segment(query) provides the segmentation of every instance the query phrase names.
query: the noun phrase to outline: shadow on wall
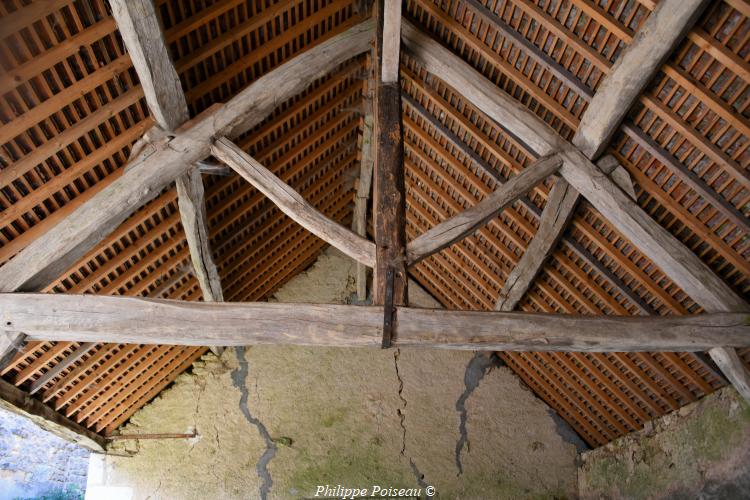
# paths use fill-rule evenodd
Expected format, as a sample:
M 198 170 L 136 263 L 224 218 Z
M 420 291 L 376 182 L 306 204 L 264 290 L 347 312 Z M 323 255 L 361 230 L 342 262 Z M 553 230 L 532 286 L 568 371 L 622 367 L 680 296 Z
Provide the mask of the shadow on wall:
M 0 500 L 23 499 L 83 499 L 86 487 L 89 454 L 88 450 L 64 440 L 42 429 L 24 417 L 0 409 Z

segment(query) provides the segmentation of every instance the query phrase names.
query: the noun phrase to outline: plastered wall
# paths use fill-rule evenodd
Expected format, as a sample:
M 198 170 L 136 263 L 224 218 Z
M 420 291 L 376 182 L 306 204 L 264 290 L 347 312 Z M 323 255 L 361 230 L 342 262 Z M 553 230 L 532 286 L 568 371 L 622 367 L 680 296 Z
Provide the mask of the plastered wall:
M 583 499 L 608 498 L 637 499 L 750 499 L 750 408 L 733 388 L 725 388 L 647 425 L 644 430 L 631 434 L 600 448 L 584 453 L 579 474 L 580 494 Z
M 89 498 L 288 498 L 314 496 L 319 486 L 419 488 L 434 487 L 440 498 L 543 498 L 576 496 L 576 439 L 554 414 L 495 359 L 465 351 L 349 349 L 262 346 L 226 350 L 220 359 L 208 354 L 149 405 L 137 412 L 121 433 L 198 432 L 197 438 L 186 440 L 118 442 L 106 457 L 97 457 L 89 474 Z M 326 251 L 309 271 L 295 278 L 275 295 L 274 300 L 289 302 L 347 302 L 354 292 L 353 267 L 351 261 L 334 250 Z M 428 295 L 412 286 L 410 303 L 422 306 L 438 306 Z

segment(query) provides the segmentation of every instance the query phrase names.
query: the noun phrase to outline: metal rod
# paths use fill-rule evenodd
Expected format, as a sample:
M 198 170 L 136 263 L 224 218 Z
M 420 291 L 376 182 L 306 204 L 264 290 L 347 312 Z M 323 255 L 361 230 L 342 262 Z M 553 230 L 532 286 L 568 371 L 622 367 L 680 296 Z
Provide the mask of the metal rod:
M 173 433 L 142 434 L 134 434 L 120 435 L 106 436 L 105 439 L 110 441 L 121 440 L 135 440 L 158 439 L 187 439 L 197 437 L 197 432 L 187 434 Z
M 390 266 L 387 269 L 386 276 L 384 304 L 384 319 L 382 345 L 382 349 L 390 348 L 392 344 L 393 332 L 393 322 L 395 311 L 393 304 L 394 268 Z

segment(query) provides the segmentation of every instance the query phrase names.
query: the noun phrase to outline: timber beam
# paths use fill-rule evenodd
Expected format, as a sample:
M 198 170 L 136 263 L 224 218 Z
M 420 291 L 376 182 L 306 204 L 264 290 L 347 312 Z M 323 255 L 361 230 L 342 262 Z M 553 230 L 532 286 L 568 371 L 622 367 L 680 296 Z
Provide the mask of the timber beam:
M 373 25 L 372 21 L 365 21 L 293 58 L 257 80 L 224 104 L 215 105 L 191 120 L 176 131 L 153 142 L 146 143 L 140 152 L 130 159 L 127 170 L 118 178 L 46 233 L 34 241 L 4 265 L 0 274 L 0 291 L 39 291 L 85 255 L 87 251 L 111 232 L 134 210 L 155 196 L 172 181 L 194 167 L 195 163 L 209 156 L 212 137 L 234 137 L 246 131 L 262 121 L 282 102 L 300 93 L 315 79 L 324 75 L 341 63 L 369 49 Z
M 551 155 L 537 160 L 473 207 L 467 209 L 445 221 L 440 223 L 410 242 L 407 247 L 408 262 L 411 265 L 471 234 L 529 191 L 536 185 L 557 171 L 562 164 L 562 160 L 557 155 Z
M 157 124 L 135 145 L 123 174 L 4 264 L 0 273 L 0 292 L 21 291 L 39 291 L 82 258 L 89 250 L 112 232 L 137 208 L 156 196 L 171 182 L 188 173 L 200 161 L 209 156 L 212 137 L 237 136 L 259 123 L 277 107 L 278 103 L 288 100 L 301 92 L 315 79 L 324 75 L 341 63 L 369 49 L 373 25 L 372 21 L 366 21 L 308 50 L 261 77 L 226 103 L 214 105 L 169 134 Z M 23 341 L 22 334 L 9 343 L 0 343 L 0 367 L 10 359 Z M 127 2 L 118 2 L 119 8 L 126 8 L 127 23 L 143 23 L 137 12 L 128 11 Z M 138 41 L 134 45 L 139 51 L 150 44 Z M 158 93 L 163 89 L 153 88 L 153 92 Z M 152 96 L 151 101 L 163 98 Z M 148 55 L 140 54 L 148 62 Z M 198 223 L 199 210 L 195 219 Z
M 150 113 L 161 129 L 171 132 L 189 120 L 189 111 L 179 77 L 171 60 L 152 0 L 110 0 L 113 14 L 142 86 Z M 203 183 L 199 167 L 196 165 L 175 180 L 178 197 L 178 207 L 195 274 L 205 301 L 223 301 L 223 296 L 220 277 L 212 256 L 209 242 Z M 220 347 L 212 346 L 211 350 L 218 356 L 223 352 Z
M 661 3 L 657 10 L 651 14 L 634 41 L 624 50 L 617 63 L 607 75 L 596 94 L 592 94 L 585 85 L 575 87 L 580 94 L 588 96 L 590 101 L 572 141 L 591 160 L 595 160 L 609 143 L 611 137 L 627 112 L 637 100 L 642 90 L 654 77 L 659 70 L 662 62 L 682 40 L 686 31 L 692 26 L 706 2 L 702 0 L 695 0 L 686 3 L 681 0 L 668 0 Z M 504 284 L 494 310 L 508 311 L 514 309 L 541 270 L 547 258 L 558 244 L 577 206 L 579 193 L 562 178 L 554 187 L 542 216 L 539 230 L 525 253 Z M 611 156 L 596 164 L 634 198 L 633 188 L 627 173 Z M 486 19 L 498 22 L 475 2 L 473 6 Z M 580 81 L 563 74 L 557 74 L 571 86 Z M 542 60 L 546 67 L 553 69 L 558 66 L 554 61 Z M 535 52 L 536 48 L 526 47 L 530 52 Z
M 213 155 L 228 165 L 272 201 L 280 210 L 309 231 L 354 259 L 371 267 L 375 266 L 375 244 L 358 235 L 322 214 L 296 191 L 236 145 L 226 138 L 218 138 L 212 145 L 211 150 Z
M 383 328 L 383 307 L 321 304 L 245 303 L 209 303 L 114 296 L 0 293 L 0 335 L 5 336 L 21 331 L 33 340 L 182 345 L 215 345 L 238 346 L 264 344 L 283 344 L 349 347 L 380 347 Z M 750 327 L 747 313 L 724 313 L 687 316 L 587 316 L 509 312 L 459 311 L 424 309 L 395 306 L 398 318 L 393 345 L 401 347 L 413 346 L 468 350 L 601 352 L 622 351 L 702 351 L 716 346 L 731 347 L 750 347 Z
M 566 141 L 530 110 L 497 87 L 460 58 L 453 54 L 432 38 L 404 20 L 402 26 L 404 45 L 420 64 L 429 72 L 460 92 L 471 103 L 481 109 L 498 124 L 518 139 L 537 155 L 561 154 L 563 164 L 559 171 L 565 181 L 584 197 L 622 234 L 707 312 L 749 311 L 748 304 L 691 251 L 654 220 L 576 146 Z M 711 349 L 710 354 L 729 380 L 746 400 L 750 403 L 750 374 L 742 365 L 736 353 L 727 350 L 723 347 Z M 670 11 L 660 3 L 661 16 L 670 17 Z M 598 153 L 589 147 L 591 155 Z M 694 19 L 692 12 L 687 21 Z M 697 10 L 704 3 L 700 1 Z M 609 137 L 604 131 L 602 137 Z
M 374 165 L 373 158 L 374 154 L 372 141 L 374 125 L 373 106 L 375 80 L 373 74 L 373 70 L 376 65 L 373 53 L 369 59 L 368 74 L 363 99 L 364 114 L 363 119 L 359 182 L 356 188 L 354 215 L 352 223 L 352 230 L 362 238 L 367 238 L 367 221 L 368 201 L 370 197 Z M 356 282 L 357 298 L 360 303 L 364 303 L 367 299 L 367 267 L 360 262 L 356 262 Z
M 375 55 L 377 82 L 375 86 L 375 162 L 373 188 L 373 216 L 376 251 L 376 262 L 373 281 L 373 304 L 386 304 L 386 298 L 395 305 L 405 305 L 407 301 L 406 240 L 406 196 L 404 162 L 403 128 L 398 65 L 400 54 L 400 0 L 377 0 L 375 4 L 377 23 L 375 41 Z M 388 323 L 393 321 L 393 317 L 383 319 Z M 383 346 L 388 347 L 388 342 L 384 337 Z
M 112 12 L 142 86 L 150 112 L 161 130 L 172 132 L 189 120 L 189 111 L 179 78 L 170 57 L 152 0 L 111 0 Z M 205 209 L 204 188 L 198 165 L 176 179 L 176 187 L 178 194 L 178 206 L 194 269 L 205 301 L 222 301 L 223 297 L 219 275 L 211 255 Z

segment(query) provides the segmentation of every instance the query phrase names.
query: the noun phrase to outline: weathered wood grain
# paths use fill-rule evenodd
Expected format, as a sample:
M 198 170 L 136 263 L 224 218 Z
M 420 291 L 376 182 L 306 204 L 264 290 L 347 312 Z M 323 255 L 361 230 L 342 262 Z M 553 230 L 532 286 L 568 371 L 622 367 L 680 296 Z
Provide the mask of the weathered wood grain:
M 547 258 L 552 252 L 562 236 L 564 230 L 571 219 L 578 200 L 578 193 L 564 180 L 558 178 L 551 190 L 545 207 L 540 220 L 539 228 L 518 263 L 511 271 L 503 286 L 495 306 L 495 311 L 512 311 L 520 301 L 540 271 Z
M 679 286 L 709 312 L 747 310 L 747 304 L 738 296 L 694 254 L 652 219 L 621 189 L 577 148 L 563 140 L 542 120 L 487 80 L 465 63 L 408 23 L 403 21 L 404 43 L 415 56 L 432 73 L 460 90 L 466 98 L 539 154 L 548 154 L 558 150 L 564 159 L 559 173 L 626 237 L 667 274 Z
M 715 274 L 692 252 L 643 211 L 639 206 L 581 151 L 561 138 L 542 120 L 482 76 L 467 64 L 409 23 L 402 21 L 403 44 L 428 71 L 460 91 L 462 95 L 538 154 L 543 155 L 560 151 L 564 158 L 560 173 L 568 183 L 582 195 L 629 240 L 681 288 L 708 312 L 747 311 L 749 306 L 720 278 Z M 717 354 L 718 363 L 729 380 L 740 390 L 750 385 L 750 372 L 724 362 L 734 356 Z M 743 397 L 750 402 L 750 392 L 742 392 Z M 589 105 L 593 112 L 601 112 L 595 106 Z
M 373 184 L 373 217 L 374 237 L 376 245 L 376 263 L 373 276 L 373 304 L 385 305 L 386 291 L 389 287 L 387 277 L 390 268 L 393 273 L 392 286 L 391 291 L 394 305 L 406 305 L 408 296 L 408 280 L 406 264 L 406 194 L 404 160 L 403 130 L 401 100 L 401 87 L 398 81 L 398 66 L 390 82 L 380 78 L 387 51 L 385 25 L 388 21 L 387 5 L 393 0 L 378 0 L 376 4 L 377 22 L 375 46 L 378 79 L 375 90 L 375 162 Z
M 204 301 L 223 302 L 223 295 L 221 282 L 219 274 L 211 254 L 205 205 L 204 188 L 200 172 L 196 167 L 176 179 L 176 184 L 178 195 L 178 203 L 182 224 L 188 243 L 195 276 L 200 285 Z
M 211 137 L 238 135 L 261 121 L 281 102 L 296 95 L 308 86 L 312 80 L 323 75 L 342 62 L 369 49 L 373 28 L 373 21 L 366 21 L 295 57 L 257 80 L 225 104 L 218 105 L 192 120 L 185 128 L 157 143 L 148 145 L 130 161 L 127 171 L 45 234 L 33 242 L 0 269 L 0 291 L 31 291 L 40 290 L 72 265 L 113 230 L 135 209 L 155 196 L 168 184 L 187 171 L 195 162 L 209 155 Z
M 211 151 L 214 156 L 228 165 L 270 199 L 283 212 L 309 231 L 354 259 L 371 267 L 375 266 L 375 245 L 325 216 L 288 185 L 277 177 L 265 167 L 229 140 L 225 138 L 219 138 L 212 143 Z
M 708 312 L 716 313 L 730 311 L 735 312 L 748 311 L 748 304 L 691 251 L 663 228 L 647 214 L 602 172 L 587 160 L 581 152 L 571 147 L 563 153 L 564 161 L 560 171 L 567 181 L 580 193 L 630 241 L 682 289 Z M 725 375 L 746 400 L 750 402 L 750 374 L 741 364 L 733 362 L 738 355 L 722 349 L 712 349 L 709 353 Z
M 562 164 L 561 159 L 556 156 L 550 156 L 537 160 L 476 205 L 433 227 L 407 244 L 408 261 L 410 265 L 434 253 L 471 234 L 498 214 L 516 200 L 557 170 Z
M 705 309 L 710 312 L 731 311 L 745 311 L 748 305 L 736 294 L 690 250 L 670 234 L 647 214 L 605 174 L 588 160 L 581 152 L 571 146 L 562 151 L 563 164 L 560 170 L 561 175 L 631 242 L 675 282 L 681 288 Z
M 401 37 L 400 33 L 401 29 L 401 22 L 402 0 L 377 0 L 383 3 L 383 29 L 382 34 L 381 81 L 385 83 L 398 82 L 399 70 Z
M 178 75 L 171 61 L 164 37 L 158 21 L 153 2 L 149 0 L 112 0 L 111 5 L 120 32 L 142 86 L 149 109 L 157 124 L 165 131 L 174 131 L 189 119 L 189 111 Z M 179 210 L 196 276 L 202 292 L 203 299 L 209 301 L 223 301 L 220 279 L 211 255 L 205 210 L 204 190 L 201 175 L 196 167 L 176 179 Z
M 379 347 L 381 342 L 383 307 L 315 304 L 189 302 L 117 296 L 30 294 L 0 294 L 0 335 L 22 330 L 33 340 L 76 341 L 146 344 L 213 345 L 294 344 L 298 345 Z M 397 307 L 397 335 L 395 345 L 463 349 L 534 351 L 687 351 L 705 350 L 716 346 L 737 347 L 750 346 L 749 316 L 745 313 L 726 313 L 685 316 L 574 316 L 552 314 L 456 311 Z
M 735 389 L 743 396 L 746 401 L 750 401 L 750 376 L 748 376 L 748 372 L 738 354 L 734 348 L 720 347 L 715 347 L 708 351 L 711 358 L 730 382 Z
M 607 146 L 612 136 L 645 87 L 654 77 L 666 59 L 682 41 L 688 31 L 694 24 L 707 4 L 709 0 L 662 0 L 638 30 L 633 40 L 619 57 L 617 61 L 598 88 L 588 106 L 587 112 L 582 116 L 579 128 L 572 141 L 589 159 L 596 159 Z
M 353 224 L 353 231 L 362 237 L 367 238 L 367 220 L 368 202 L 371 193 L 374 164 L 374 148 L 373 144 L 374 118 L 373 106 L 375 86 L 374 69 L 376 65 L 375 59 L 376 55 L 371 50 L 370 65 L 363 97 L 363 107 L 364 111 L 362 137 L 359 181 L 356 194 Z M 367 267 L 360 262 L 356 262 L 356 285 L 358 301 L 363 302 L 367 299 Z
M 172 64 L 152 0 L 109 0 L 113 16 L 140 81 L 151 115 L 164 130 L 173 131 L 189 119 L 188 108 L 179 78 Z
M 540 220 L 540 225 L 538 230 L 522 257 L 512 270 L 505 282 L 496 302 L 495 311 L 512 311 L 527 291 L 540 271 L 546 260 L 556 247 L 573 215 L 579 199 L 579 193 L 562 178 L 558 178 L 551 191 Z M 606 174 L 633 199 L 635 199 L 634 189 L 629 175 L 614 157 L 607 155 L 597 162 L 597 166 Z
M 538 117 L 461 59 L 453 54 L 427 34 L 405 19 L 402 19 L 402 40 L 404 48 L 430 73 L 436 76 L 455 89 L 459 93 L 525 144 L 540 157 L 553 154 L 565 145 L 566 141 Z M 543 126 L 540 130 L 540 122 Z
M 71 336 L 86 341 L 122 338 L 115 343 L 182 345 L 221 345 L 225 346 L 261 344 L 332 345 L 351 346 L 380 345 L 382 326 L 382 308 L 368 308 L 359 306 L 287 304 L 265 302 L 257 303 L 197 302 L 117 296 L 24 294 L 0 294 L 0 315 L 3 323 L 0 331 L 4 337 L 12 326 L 27 334 L 31 340 L 42 337 L 59 338 Z M 43 309 L 48 309 L 46 313 L 38 316 Z
M 641 351 L 701 351 L 716 343 L 737 347 L 750 341 L 750 326 L 744 326 L 749 316 L 743 313 L 726 313 L 690 316 L 581 316 L 510 312 L 456 311 L 398 308 L 398 345 L 458 349 L 514 351 L 634 352 Z
M 22 347 L 25 340 L 25 335 L 20 332 L 9 332 L 0 338 L 0 369 L 4 368 L 13 358 L 18 350 Z

